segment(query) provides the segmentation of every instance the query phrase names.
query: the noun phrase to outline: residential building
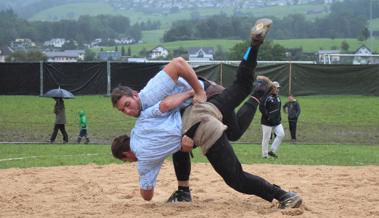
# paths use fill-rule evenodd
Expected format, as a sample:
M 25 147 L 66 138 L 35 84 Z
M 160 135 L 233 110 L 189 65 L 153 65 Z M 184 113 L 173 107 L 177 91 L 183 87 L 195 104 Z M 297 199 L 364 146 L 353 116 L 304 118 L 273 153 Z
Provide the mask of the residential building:
M 13 50 L 18 51 L 22 50 L 25 51 L 36 47 L 36 44 L 31 40 L 27 38 L 18 38 L 10 43 L 10 46 Z
M 338 50 L 319 50 L 318 55 L 318 62 L 322 64 L 335 64 L 340 62 L 340 56 L 334 54 L 340 54 L 340 51 Z
M 168 49 L 165 48 L 161 46 L 158 46 L 156 47 L 150 51 L 148 55 L 148 59 L 164 59 L 168 57 L 169 53 Z
M 83 61 L 85 52 L 84 50 L 64 50 L 66 51 L 52 52 L 44 52 L 44 53 L 47 57 L 47 62 L 74 62 Z
M 188 53 L 189 61 L 196 61 L 200 62 L 207 61 L 213 61 L 214 57 L 214 52 L 215 54 L 214 48 L 210 47 L 193 47 L 188 49 Z
M 7 46 L 3 46 L 5 47 L 1 47 L 0 50 L 0 62 L 5 62 L 5 59 L 15 51 L 11 48 Z
M 353 64 L 373 64 L 377 61 L 374 60 L 373 54 L 370 49 L 363 45 L 357 49 L 354 54 L 355 55 L 353 60 Z
M 48 41 L 45 41 L 43 44 L 43 46 L 47 47 L 62 48 L 62 47 L 66 42 L 67 41 L 63 38 L 55 38 Z
M 120 51 L 102 51 L 98 53 L 98 58 L 105 61 L 112 60 L 120 60 L 122 56 Z

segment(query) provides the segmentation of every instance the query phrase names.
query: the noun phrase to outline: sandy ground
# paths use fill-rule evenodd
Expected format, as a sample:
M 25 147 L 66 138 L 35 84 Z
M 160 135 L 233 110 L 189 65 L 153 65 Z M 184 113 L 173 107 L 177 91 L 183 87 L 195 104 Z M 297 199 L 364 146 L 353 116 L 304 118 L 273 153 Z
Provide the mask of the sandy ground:
M 171 162 L 166 162 L 159 175 L 155 195 L 151 202 L 144 202 L 139 194 L 138 181 L 135 164 L 97 166 L 93 165 L 62 167 L 20 169 L 10 169 L 0 170 L 0 217 L 111 217 L 137 217 L 189 217 L 198 218 L 261 217 L 305 217 L 309 218 L 316 217 L 341 217 L 345 218 L 360 217 L 379 217 L 379 166 L 349 167 L 260 165 L 244 165 L 245 170 L 257 174 L 282 187 L 297 192 L 303 197 L 304 203 L 300 208 L 281 210 L 276 208 L 276 202 L 271 203 L 254 196 L 250 196 L 238 193 L 228 187 L 214 171 L 209 164 L 193 164 L 191 182 L 193 198 L 193 203 L 185 203 L 169 204 L 164 202 L 176 188 L 176 182 Z

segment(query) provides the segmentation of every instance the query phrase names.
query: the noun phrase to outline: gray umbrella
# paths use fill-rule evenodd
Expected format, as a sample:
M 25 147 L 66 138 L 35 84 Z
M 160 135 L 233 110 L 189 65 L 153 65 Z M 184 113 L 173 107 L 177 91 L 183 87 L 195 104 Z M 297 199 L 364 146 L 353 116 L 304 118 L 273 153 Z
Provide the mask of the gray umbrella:
M 59 87 L 58 89 L 54 89 L 50 90 L 44 94 L 44 97 L 60 98 L 69 99 L 75 98 L 74 97 L 74 95 L 70 92 L 66 90 Z

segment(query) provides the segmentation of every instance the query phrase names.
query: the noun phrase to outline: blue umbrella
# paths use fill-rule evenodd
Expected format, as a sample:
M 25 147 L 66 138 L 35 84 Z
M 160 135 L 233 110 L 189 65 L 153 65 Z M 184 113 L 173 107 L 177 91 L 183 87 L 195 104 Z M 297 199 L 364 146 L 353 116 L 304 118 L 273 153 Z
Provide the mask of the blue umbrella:
M 54 89 L 50 90 L 44 94 L 44 97 L 60 98 L 69 99 L 75 98 L 74 97 L 74 95 L 70 92 L 66 90 L 59 87 L 58 89 Z

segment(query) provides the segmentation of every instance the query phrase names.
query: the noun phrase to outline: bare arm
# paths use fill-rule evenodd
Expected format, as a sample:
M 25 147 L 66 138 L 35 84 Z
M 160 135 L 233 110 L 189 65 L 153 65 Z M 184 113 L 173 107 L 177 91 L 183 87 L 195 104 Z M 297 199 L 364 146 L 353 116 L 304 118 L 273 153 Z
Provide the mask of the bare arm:
M 153 197 L 154 193 L 154 189 L 153 188 L 148 190 L 140 189 L 140 193 L 143 199 L 147 201 L 150 201 Z
M 159 110 L 163 113 L 167 112 L 177 107 L 183 103 L 186 100 L 194 95 L 194 91 L 192 90 L 184 92 L 180 93 L 179 93 L 169 96 L 162 100 L 159 106 Z
M 175 81 L 177 81 L 179 77 L 179 76 L 184 78 L 191 86 L 195 92 L 193 101 L 195 102 L 193 103 L 205 102 L 206 100 L 206 96 L 205 92 L 200 84 L 196 75 L 196 74 L 192 68 L 182 57 L 177 57 L 179 58 L 174 58 L 170 63 L 165 66 L 163 70 Z

